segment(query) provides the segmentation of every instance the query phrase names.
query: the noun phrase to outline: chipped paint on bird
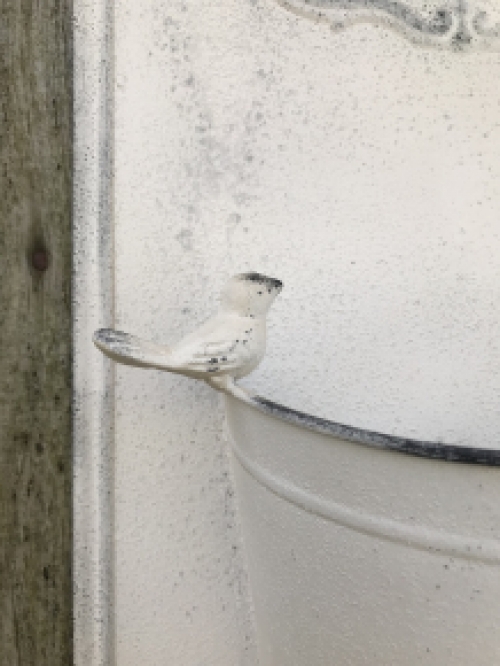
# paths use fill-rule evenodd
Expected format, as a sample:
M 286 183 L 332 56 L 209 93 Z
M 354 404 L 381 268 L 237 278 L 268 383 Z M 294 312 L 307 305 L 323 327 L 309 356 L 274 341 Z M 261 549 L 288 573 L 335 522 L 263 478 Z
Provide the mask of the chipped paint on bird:
M 234 276 L 223 291 L 220 313 L 206 321 L 196 330 L 171 347 L 161 346 L 129 334 L 109 329 L 100 329 L 94 333 L 94 343 L 100 350 L 114 361 L 138 367 L 150 367 L 207 381 L 214 389 L 225 390 L 237 379 L 244 377 L 254 370 L 264 357 L 266 342 L 266 315 L 277 295 L 281 292 L 283 285 L 280 280 L 252 272 Z M 249 318 L 255 319 L 253 326 L 247 329 Z M 266 287 L 265 292 L 260 289 L 261 284 Z M 222 383 L 218 378 L 225 378 Z

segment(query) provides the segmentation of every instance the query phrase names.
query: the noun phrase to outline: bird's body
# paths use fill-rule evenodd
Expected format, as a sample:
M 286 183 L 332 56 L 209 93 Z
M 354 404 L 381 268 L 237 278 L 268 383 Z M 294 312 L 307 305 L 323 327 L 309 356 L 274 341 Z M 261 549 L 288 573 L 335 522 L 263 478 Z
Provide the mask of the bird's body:
M 129 334 L 109 329 L 100 329 L 94 336 L 94 343 L 109 357 L 121 363 L 141 367 L 150 367 L 205 380 L 215 388 L 225 390 L 228 382 L 245 376 L 255 369 L 265 355 L 266 337 L 266 315 L 270 306 L 281 290 L 282 282 L 253 272 L 233 277 L 223 295 L 221 310 L 172 347 L 168 347 L 143 340 Z
M 172 348 L 171 355 L 172 365 L 185 373 L 198 378 L 206 378 L 207 373 L 212 376 L 219 376 L 223 374 L 230 374 L 236 378 L 249 374 L 261 361 L 265 352 L 266 334 L 266 327 L 264 318 L 256 318 L 244 317 L 228 312 L 222 312 L 204 323 L 195 331 L 187 336 L 177 345 Z

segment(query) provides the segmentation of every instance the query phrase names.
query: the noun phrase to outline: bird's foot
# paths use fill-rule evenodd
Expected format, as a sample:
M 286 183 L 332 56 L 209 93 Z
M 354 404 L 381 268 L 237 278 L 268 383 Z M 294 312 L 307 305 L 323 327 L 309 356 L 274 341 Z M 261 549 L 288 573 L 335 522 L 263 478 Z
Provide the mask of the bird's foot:
M 236 384 L 234 377 L 227 375 L 222 375 L 224 376 L 211 377 L 205 380 L 211 387 L 217 390 L 234 396 L 246 402 L 251 401 L 252 397 L 247 391 Z

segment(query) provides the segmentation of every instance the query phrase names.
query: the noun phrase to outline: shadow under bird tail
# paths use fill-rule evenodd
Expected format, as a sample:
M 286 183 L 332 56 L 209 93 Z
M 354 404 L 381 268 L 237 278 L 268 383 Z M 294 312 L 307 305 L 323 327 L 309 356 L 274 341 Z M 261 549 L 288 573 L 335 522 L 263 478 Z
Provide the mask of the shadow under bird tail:
M 174 368 L 169 364 L 170 348 L 150 342 L 124 332 L 113 330 L 115 329 L 101 329 L 96 331 L 93 337 L 94 344 L 107 356 L 113 360 L 123 364 L 138 367 L 147 367 L 170 370 Z

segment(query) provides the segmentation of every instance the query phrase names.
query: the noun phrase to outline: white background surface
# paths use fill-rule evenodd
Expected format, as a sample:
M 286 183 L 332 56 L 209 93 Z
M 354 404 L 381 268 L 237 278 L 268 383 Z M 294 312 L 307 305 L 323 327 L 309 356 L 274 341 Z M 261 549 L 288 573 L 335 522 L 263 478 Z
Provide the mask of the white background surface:
M 216 307 L 218 292 L 230 274 L 252 269 L 283 279 L 286 287 L 270 314 L 268 358 L 247 383 L 268 397 L 327 418 L 407 436 L 482 446 L 496 446 L 500 422 L 499 249 L 500 159 L 500 55 L 439 52 L 416 47 L 397 34 L 365 24 L 333 36 L 327 27 L 290 14 L 271 0 L 122 1 L 116 5 L 115 257 L 116 327 L 168 344 L 181 336 Z M 256 664 L 248 592 L 218 396 L 205 387 L 183 378 L 119 367 L 117 371 L 116 422 L 116 569 L 118 660 L 119 666 L 168 664 L 230 666 Z

